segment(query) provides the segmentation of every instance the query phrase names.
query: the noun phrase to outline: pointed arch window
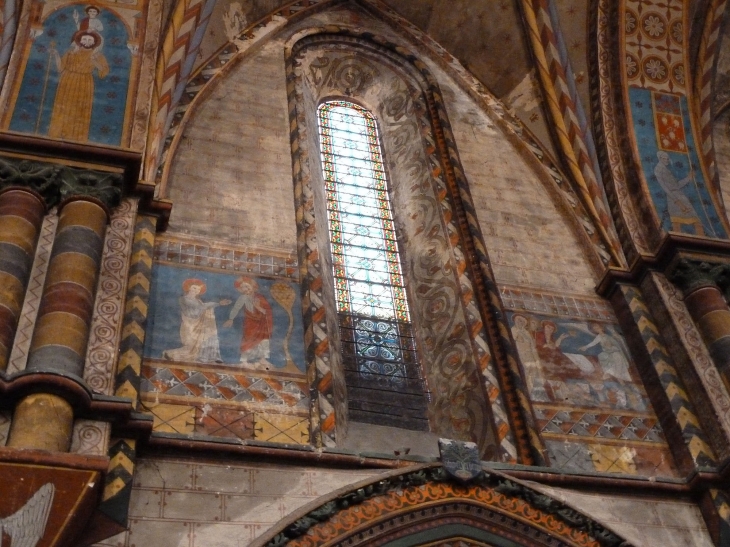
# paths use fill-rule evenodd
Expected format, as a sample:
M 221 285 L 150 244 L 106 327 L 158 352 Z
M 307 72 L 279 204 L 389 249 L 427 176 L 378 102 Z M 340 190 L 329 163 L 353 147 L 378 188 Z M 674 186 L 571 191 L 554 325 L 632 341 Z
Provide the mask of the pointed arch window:
M 325 185 L 336 302 L 338 311 L 350 420 L 427 431 L 425 389 L 415 347 L 394 223 L 376 121 L 369 111 L 354 103 L 337 100 L 323 103 L 318 110 L 321 156 Z

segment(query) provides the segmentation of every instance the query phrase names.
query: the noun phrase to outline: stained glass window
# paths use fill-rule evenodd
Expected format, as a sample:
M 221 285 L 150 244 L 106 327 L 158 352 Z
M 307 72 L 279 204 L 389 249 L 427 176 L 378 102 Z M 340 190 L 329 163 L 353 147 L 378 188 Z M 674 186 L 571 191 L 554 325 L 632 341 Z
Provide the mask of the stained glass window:
M 414 345 L 399 253 L 376 122 L 368 111 L 356 104 L 344 101 L 330 101 L 321 105 L 318 111 L 322 162 L 326 194 L 336 299 L 339 316 L 351 416 L 357 419 L 357 409 L 353 409 L 353 391 L 378 388 L 395 392 L 411 393 L 419 400 L 414 403 L 425 424 L 424 392 Z M 366 412 L 365 421 L 379 422 Z

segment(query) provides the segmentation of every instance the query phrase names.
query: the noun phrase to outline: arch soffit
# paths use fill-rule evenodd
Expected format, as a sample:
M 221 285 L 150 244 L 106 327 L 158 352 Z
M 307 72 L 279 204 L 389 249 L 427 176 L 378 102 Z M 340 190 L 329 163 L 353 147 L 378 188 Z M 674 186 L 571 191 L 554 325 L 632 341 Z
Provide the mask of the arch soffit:
M 391 541 L 400 540 L 399 544 L 414 536 L 434 536 L 438 529 L 449 526 L 457 534 L 479 531 L 499 541 L 496 545 L 511 547 L 554 545 L 577 547 L 630 547 L 630 543 L 615 532 L 574 507 L 536 490 L 523 481 L 484 467 L 478 477 L 467 483 L 458 482 L 439 464 L 427 464 L 389 472 L 340 489 L 316 500 L 286 517 L 252 543 L 252 547 L 306 547 L 342 545 L 389 545 Z M 448 532 L 444 539 L 456 537 Z
M 604 272 L 610 260 L 610 256 L 591 217 L 585 210 L 570 183 L 539 143 L 520 122 L 509 114 L 503 104 L 493 96 L 452 56 L 411 24 L 396 14 L 379 0 L 350 0 L 406 35 L 411 45 L 420 44 L 419 50 L 449 74 L 456 82 L 482 109 L 501 131 L 542 182 L 554 204 L 571 227 L 598 279 Z M 244 30 L 239 37 L 228 43 L 212 56 L 190 77 L 184 93 L 184 104 L 176 105 L 170 129 L 165 136 L 156 177 L 157 194 L 161 199 L 167 196 L 170 169 L 186 125 L 194 118 L 198 108 L 235 67 L 272 39 L 279 36 L 288 27 L 314 13 L 343 4 L 343 0 L 307 0 L 308 5 L 297 11 L 289 11 L 294 2 L 276 10 Z M 403 46 L 395 44 L 366 32 L 358 32 L 343 25 L 306 28 L 292 35 L 286 42 L 287 55 L 298 41 L 309 36 L 322 33 L 360 36 L 390 48 L 415 64 L 420 69 L 427 66 Z M 154 161 L 149 156 L 145 161 Z

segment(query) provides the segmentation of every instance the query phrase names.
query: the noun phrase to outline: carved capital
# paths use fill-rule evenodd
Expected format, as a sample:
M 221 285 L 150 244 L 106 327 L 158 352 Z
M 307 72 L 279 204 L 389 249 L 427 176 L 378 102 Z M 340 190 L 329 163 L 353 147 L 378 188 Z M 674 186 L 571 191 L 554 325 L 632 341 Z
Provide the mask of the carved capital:
M 23 187 L 32 189 L 43 197 L 48 207 L 54 206 L 66 199 L 73 197 L 91 197 L 101 201 L 107 208 L 112 208 L 118 205 L 122 197 L 124 177 L 122 172 L 108 172 L 12 157 L 6 157 L 0 156 L 0 189 L 8 187 Z
M 713 264 L 708 262 L 691 260 L 683 258 L 677 261 L 675 265 L 667 272 L 667 277 L 686 295 L 702 287 L 717 287 L 724 291 L 727 298 L 730 294 L 730 265 L 726 264 Z

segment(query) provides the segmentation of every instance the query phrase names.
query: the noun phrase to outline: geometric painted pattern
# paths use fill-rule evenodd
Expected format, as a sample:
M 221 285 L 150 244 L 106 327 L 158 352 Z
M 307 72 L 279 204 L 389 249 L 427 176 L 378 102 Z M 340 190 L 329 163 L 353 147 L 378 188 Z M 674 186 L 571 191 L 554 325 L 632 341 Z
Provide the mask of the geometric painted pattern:
M 524 310 L 545 314 L 593 320 L 615 321 L 615 314 L 613 309 L 607 301 L 598 299 L 567 295 L 560 295 L 534 291 L 523 287 L 513 287 L 505 285 L 500 285 L 500 295 L 505 308 L 517 311 Z
M 308 390 L 306 380 L 299 381 L 278 379 L 215 371 L 190 370 L 167 366 L 158 367 L 145 364 L 142 368 L 142 384 L 141 389 L 148 401 L 163 394 L 167 396 L 164 400 L 169 401 L 170 396 L 177 398 L 199 398 L 240 403 L 261 403 L 305 410 L 309 408 Z
M 574 79 L 554 8 L 554 3 L 549 0 L 523 0 L 520 4 L 528 27 L 532 48 L 543 88 L 552 117 L 557 137 L 577 190 L 587 210 L 595 220 L 595 224 L 612 256 L 614 264 L 625 265 L 618 236 L 612 222 L 602 182 L 596 168 L 597 164 L 594 143 L 575 86 Z
M 305 445 L 309 443 L 310 435 L 310 425 L 309 416 L 253 411 L 244 408 L 219 405 L 214 401 L 189 405 L 174 403 L 160 402 L 150 399 L 142 402 L 142 409 L 151 413 L 154 419 L 153 432 L 191 436 L 203 441 L 205 437 L 214 437 L 224 440 L 240 442 L 250 440 L 290 444 Z
M 650 313 L 643 301 L 641 294 L 635 287 L 627 285 L 620 285 L 620 292 L 633 317 L 635 324 L 639 331 L 649 356 L 682 434 L 684 441 L 696 467 L 700 468 L 713 467 L 717 464 L 714 452 L 708 443 L 706 435 L 700 426 L 700 422 L 693 404 L 687 395 L 686 389 L 674 366 L 673 361 L 662 339 Z
M 251 249 L 243 249 L 239 250 L 221 247 L 200 242 L 188 242 L 158 237 L 155 244 L 154 255 L 154 261 L 190 265 L 236 272 L 245 272 L 252 275 L 262 275 L 283 277 L 293 279 L 298 279 L 298 269 L 296 255 L 276 255 Z
M 542 434 L 548 439 L 551 433 L 570 436 L 637 441 L 666 444 L 662 430 L 655 416 L 632 416 L 625 412 L 619 415 L 608 413 L 595 409 L 587 411 L 583 410 L 551 408 L 544 407 L 534 404 L 536 418 Z

